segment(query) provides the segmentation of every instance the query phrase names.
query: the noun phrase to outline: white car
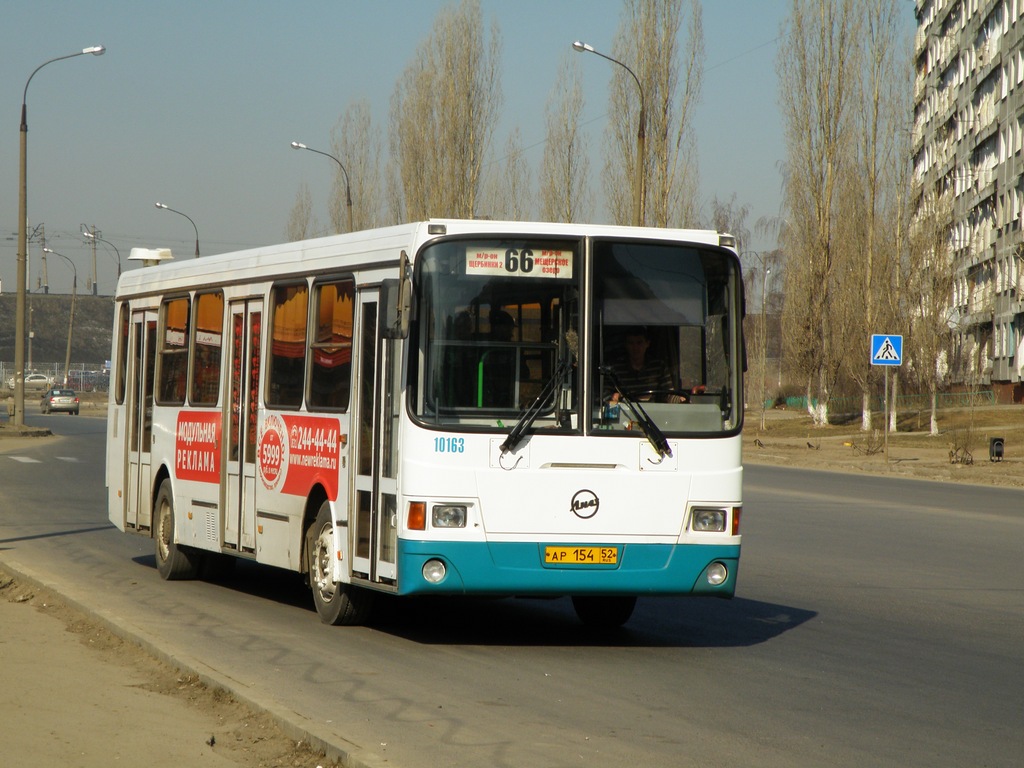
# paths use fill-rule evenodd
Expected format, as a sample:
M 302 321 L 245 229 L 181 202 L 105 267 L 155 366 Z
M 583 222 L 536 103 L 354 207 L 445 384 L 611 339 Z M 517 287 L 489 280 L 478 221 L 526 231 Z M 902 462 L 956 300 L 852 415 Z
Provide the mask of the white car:
M 24 381 L 24 385 L 25 389 L 48 389 L 53 383 L 51 378 L 44 374 L 38 373 L 25 374 Z M 8 379 L 8 386 L 11 390 L 15 388 L 15 376 Z

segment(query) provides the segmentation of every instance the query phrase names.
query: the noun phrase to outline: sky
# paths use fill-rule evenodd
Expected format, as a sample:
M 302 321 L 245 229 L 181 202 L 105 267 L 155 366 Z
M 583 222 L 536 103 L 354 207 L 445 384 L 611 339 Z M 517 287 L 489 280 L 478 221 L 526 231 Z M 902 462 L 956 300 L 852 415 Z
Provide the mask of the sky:
M 96 229 L 119 250 L 123 270 L 132 247 L 170 247 L 177 258 L 192 258 L 197 234 L 185 217 L 154 207 L 158 200 L 194 220 L 204 256 L 282 241 L 301 184 L 309 185 L 317 220 L 328 222 L 327 200 L 335 169 L 330 159 L 290 148 L 291 140 L 329 151 L 331 131 L 350 103 L 367 98 L 385 146 L 390 100 L 396 83 L 430 32 L 437 13 L 455 0 L 178 0 L 160 3 L 149 0 L 18 0 L 5 4 L 0 38 L 0 136 L 0 289 L 13 292 L 16 276 L 20 104 L 28 77 L 43 62 L 96 45 L 107 46 L 103 56 L 85 55 L 49 64 L 33 76 L 27 94 L 28 231 L 44 224 L 48 247 L 76 264 L 79 292 L 91 292 L 92 250 L 81 235 L 83 224 Z M 775 64 L 788 3 L 777 0 L 702 0 L 706 58 L 702 95 L 695 114 L 702 214 L 708 220 L 714 197 L 749 207 L 748 224 L 781 214 L 781 167 L 784 149 Z M 536 183 L 545 132 L 545 108 L 562 56 L 583 56 L 584 124 L 590 138 L 592 184 L 599 184 L 609 85 L 616 66 L 590 54 L 572 54 L 571 43 L 580 39 L 610 54 L 623 7 L 617 0 L 480 0 L 486 26 L 496 20 L 502 37 L 500 72 L 503 101 L 491 149 L 497 159 L 509 133 L 518 125 Z M 118 267 L 114 250 L 100 242 L 96 264 L 98 293 L 112 293 Z M 50 293 L 70 292 L 72 270 L 62 258 L 50 256 L 46 267 Z M 41 246 L 30 244 L 30 290 L 36 290 L 41 274 Z M 907 34 L 914 32 L 913 3 L 906 3 Z M 608 214 L 599 203 L 592 219 L 607 222 Z M 754 239 L 751 248 L 771 249 L 775 243 Z

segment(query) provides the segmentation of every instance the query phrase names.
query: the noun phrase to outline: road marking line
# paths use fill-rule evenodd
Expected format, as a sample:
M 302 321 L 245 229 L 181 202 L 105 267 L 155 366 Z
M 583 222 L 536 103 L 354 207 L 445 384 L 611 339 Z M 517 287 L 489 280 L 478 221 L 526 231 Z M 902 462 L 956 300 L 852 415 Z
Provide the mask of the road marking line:
M 41 461 L 30 457 L 22 456 L 11 456 L 10 458 L 16 461 L 23 463 L 41 463 Z

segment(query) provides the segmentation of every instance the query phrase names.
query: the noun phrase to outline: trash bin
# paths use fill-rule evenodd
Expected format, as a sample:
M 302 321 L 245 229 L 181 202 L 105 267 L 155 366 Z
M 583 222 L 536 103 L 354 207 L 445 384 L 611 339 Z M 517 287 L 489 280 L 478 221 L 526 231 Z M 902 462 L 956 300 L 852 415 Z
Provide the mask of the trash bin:
M 992 437 L 990 440 L 990 461 L 994 462 L 1003 460 L 1004 450 L 1004 438 L 1000 437 Z

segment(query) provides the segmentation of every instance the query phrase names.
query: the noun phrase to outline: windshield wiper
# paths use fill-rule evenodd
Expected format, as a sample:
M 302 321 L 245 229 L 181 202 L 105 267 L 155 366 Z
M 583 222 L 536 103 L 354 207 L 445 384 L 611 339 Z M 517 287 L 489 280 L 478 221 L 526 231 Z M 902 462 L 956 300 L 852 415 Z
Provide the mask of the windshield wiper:
M 661 457 L 670 457 L 672 453 L 671 448 L 665 435 L 645 411 L 638 401 L 633 400 L 622 388 L 619 380 L 611 366 L 604 365 L 599 367 L 600 372 L 609 377 L 622 402 L 629 408 L 644 435 Z
M 514 450 L 522 440 L 526 432 L 543 410 L 547 400 L 564 381 L 572 367 L 571 356 L 566 354 L 561 359 L 551 377 L 545 384 L 541 391 L 509 433 L 505 440 L 500 446 L 502 453 Z

